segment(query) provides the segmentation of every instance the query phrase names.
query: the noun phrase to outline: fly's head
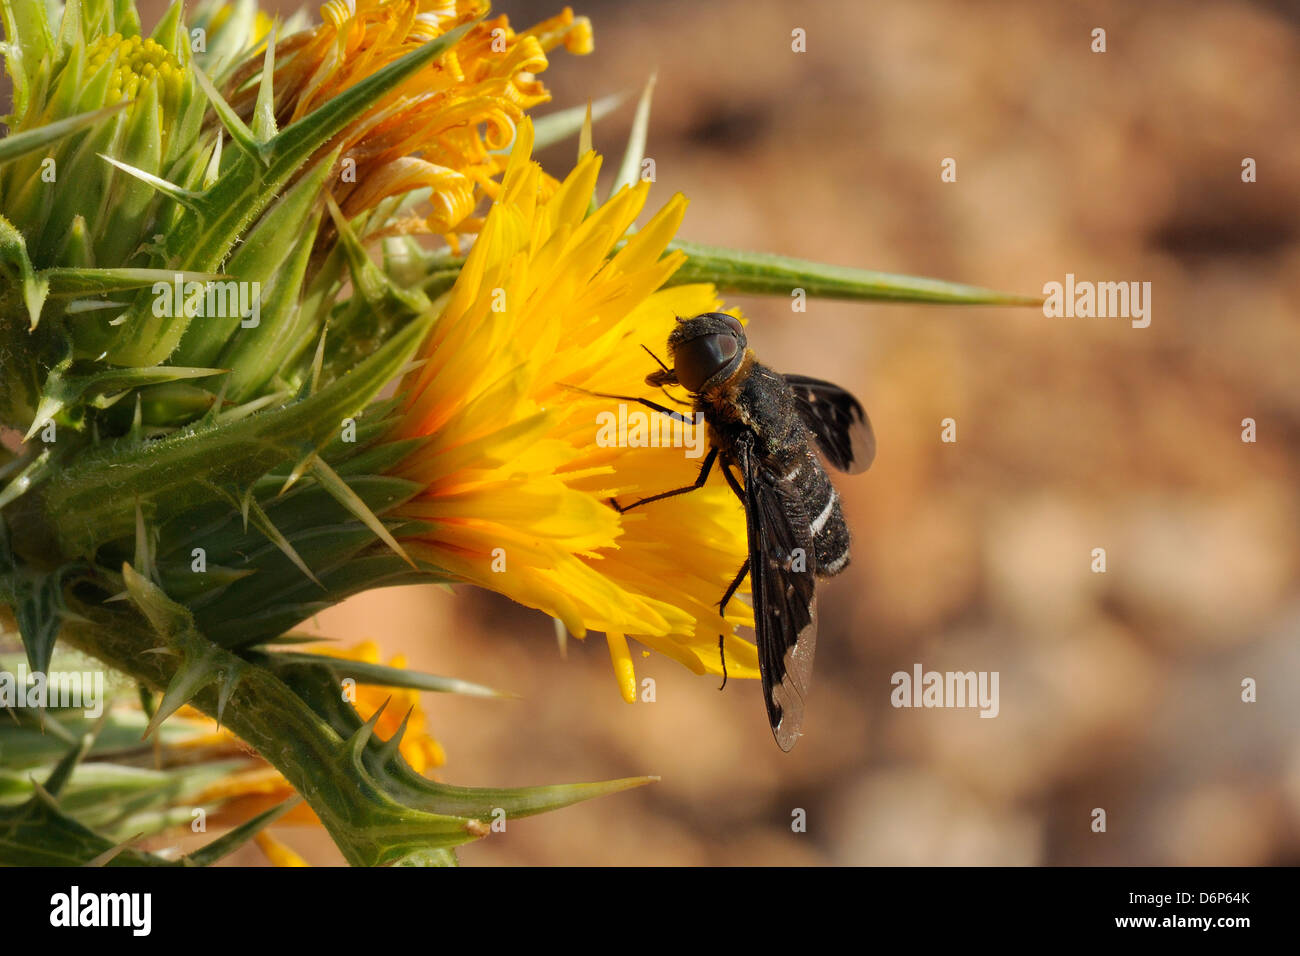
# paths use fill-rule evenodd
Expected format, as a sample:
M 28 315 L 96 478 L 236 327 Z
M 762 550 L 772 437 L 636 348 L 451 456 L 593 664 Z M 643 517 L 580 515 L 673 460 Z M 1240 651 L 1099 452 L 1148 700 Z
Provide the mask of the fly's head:
M 668 346 L 673 362 L 673 369 L 653 373 L 645 379 L 650 385 L 680 384 L 693 394 L 699 394 L 728 380 L 740 366 L 745 356 L 747 341 L 743 327 L 737 319 L 724 313 L 707 313 L 688 319 L 679 319 L 678 324 L 669 337 Z

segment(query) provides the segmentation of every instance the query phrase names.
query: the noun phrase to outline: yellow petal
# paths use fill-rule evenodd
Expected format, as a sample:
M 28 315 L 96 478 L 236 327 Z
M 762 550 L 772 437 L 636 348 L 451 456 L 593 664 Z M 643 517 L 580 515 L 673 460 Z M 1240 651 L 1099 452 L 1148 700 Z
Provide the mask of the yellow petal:
M 626 638 L 623 634 L 610 632 L 605 635 L 620 692 L 627 703 L 636 703 L 636 679 L 633 661 Z

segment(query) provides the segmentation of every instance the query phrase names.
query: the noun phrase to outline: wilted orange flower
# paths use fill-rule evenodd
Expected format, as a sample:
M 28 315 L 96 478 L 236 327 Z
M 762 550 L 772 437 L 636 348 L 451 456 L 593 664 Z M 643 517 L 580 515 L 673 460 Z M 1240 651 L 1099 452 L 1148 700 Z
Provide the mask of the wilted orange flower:
M 468 221 L 481 195 L 494 195 L 493 178 L 502 171 L 506 159 L 498 151 L 508 149 L 524 111 L 549 100 L 550 95 L 536 76 L 548 67 L 547 53 L 560 45 L 581 55 L 592 50 L 591 22 L 567 10 L 518 34 L 503 16 L 477 23 L 453 50 L 378 101 L 328 147 L 343 147 L 343 168 L 332 193 L 349 219 L 388 198 L 427 187 L 432 210 L 425 216 L 408 218 L 388 231 L 447 233 L 473 231 L 476 223 Z M 322 24 L 277 42 L 274 81 L 276 120 L 282 126 L 298 119 L 395 60 L 446 33 L 487 14 L 488 0 L 331 0 L 321 8 Z M 229 101 L 245 116 L 252 114 L 262 57 L 252 56 L 234 72 L 227 88 Z

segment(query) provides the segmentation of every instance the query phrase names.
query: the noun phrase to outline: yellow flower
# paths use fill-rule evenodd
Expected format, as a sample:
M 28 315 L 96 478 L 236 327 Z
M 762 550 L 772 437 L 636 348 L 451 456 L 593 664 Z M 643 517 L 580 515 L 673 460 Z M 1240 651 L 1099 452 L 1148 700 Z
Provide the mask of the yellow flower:
M 549 93 L 535 76 L 548 67 L 546 53 L 560 45 L 580 55 L 592 50 L 591 23 L 566 8 L 560 15 L 517 34 L 504 16 L 480 22 L 445 56 L 378 101 L 331 145 L 342 145 L 344 169 L 334 188 L 334 196 L 349 219 L 387 199 L 419 188 L 430 188 L 432 212 L 423 217 L 406 219 L 387 231 L 448 233 L 473 231 L 477 223 L 469 219 L 481 197 L 494 195 L 494 179 L 505 165 L 499 151 L 508 148 L 524 111 L 549 100 Z M 331 0 L 321 8 L 322 24 L 277 43 L 274 82 L 279 125 L 297 120 L 401 56 L 488 12 L 488 0 Z M 228 86 L 229 101 L 246 116 L 252 112 L 262 60 L 255 55 L 235 71 Z
M 594 152 L 586 155 L 557 190 L 550 190 L 531 156 L 532 126 L 523 121 L 500 190 L 421 356 L 427 361 L 404 379 L 402 437 L 427 436 L 427 442 L 396 471 L 427 489 L 401 510 L 429 527 L 405 545 L 410 552 L 454 574 L 558 618 L 578 637 L 590 629 L 605 632 L 622 694 L 631 701 L 637 689 L 627 635 L 699 672 L 721 672 L 717 637 L 725 632 L 728 674 L 757 677 L 754 647 L 734 636 L 734 624 L 753 623 L 750 611 L 740 600 L 731 603 L 726 623 L 718 615 L 716 602 L 747 556 L 743 510 L 723 482 L 710 482 L 706 488 L 621 515 L 607 503 L 610 496 L 640 497 L 691 483 L 702 461 L 678 447 L 613 447 L 597 441 L 599 413 L 618 413 L 619 403 L 577 390 L 666 400 L 643 380 L 654 367 L 642 344 L 660 353 L 677 318 L 720 308 L 711 285 L 660 288 L 684 260 L 680 253 L 663 253 L 681 223 L 687 201 L 676 195 L 615 253 L 646 201 L 649 183 L 624 188 L 588 216 L 601 160 Z

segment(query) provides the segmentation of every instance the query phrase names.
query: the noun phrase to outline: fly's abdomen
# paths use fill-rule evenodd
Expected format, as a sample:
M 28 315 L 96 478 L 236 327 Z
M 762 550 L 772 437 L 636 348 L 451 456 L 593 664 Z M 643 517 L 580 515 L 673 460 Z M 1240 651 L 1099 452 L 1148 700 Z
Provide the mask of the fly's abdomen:
M 813 452 L 807 449 L 794 480 L 804 503 L 814 544 L 817 576 L 828 577 L 837 574 L 849 564 L 849 535 L 841 509 L 839 497 L 826 472 Z

